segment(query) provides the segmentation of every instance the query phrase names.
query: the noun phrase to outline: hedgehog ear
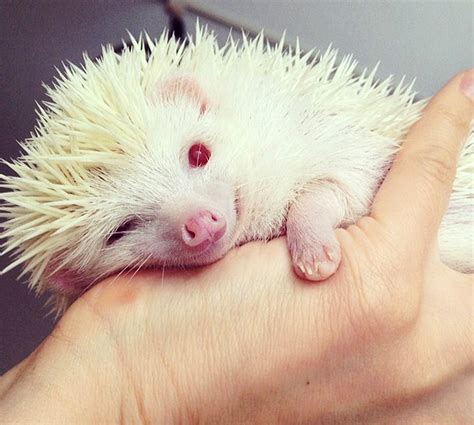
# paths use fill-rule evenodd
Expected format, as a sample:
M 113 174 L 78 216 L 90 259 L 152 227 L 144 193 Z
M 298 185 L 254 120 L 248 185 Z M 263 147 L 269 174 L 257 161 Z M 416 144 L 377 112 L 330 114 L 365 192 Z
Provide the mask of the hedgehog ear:
M 164 82 L 160 82 L 152 93 L 151 98 L 154 104 L 160 101 L 173 102 L 180 97 L 184 97 L 199 106 L 200 112 L 201 114 L 205 113 L 208 107 L 208 100 L 198 83 L 191 77 L 187 76 L 179 76 L 168 79 Z

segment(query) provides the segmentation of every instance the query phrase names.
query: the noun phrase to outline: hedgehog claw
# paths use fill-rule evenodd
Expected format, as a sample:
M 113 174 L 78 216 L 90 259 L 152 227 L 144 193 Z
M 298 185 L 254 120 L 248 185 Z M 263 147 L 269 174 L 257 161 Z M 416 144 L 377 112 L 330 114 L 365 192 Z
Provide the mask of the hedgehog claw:
M 329 260 L 334 261 L 336 257 L 336 255 L 333 249 L 325 247 L 324 249 L 326 254 L 329 259 Z
M 306 274 L 306 271 L 304 266 L 303 263 L 302 264 L 301 262 L 297 264 L 297 266 L 301 271 L 304 274 Z

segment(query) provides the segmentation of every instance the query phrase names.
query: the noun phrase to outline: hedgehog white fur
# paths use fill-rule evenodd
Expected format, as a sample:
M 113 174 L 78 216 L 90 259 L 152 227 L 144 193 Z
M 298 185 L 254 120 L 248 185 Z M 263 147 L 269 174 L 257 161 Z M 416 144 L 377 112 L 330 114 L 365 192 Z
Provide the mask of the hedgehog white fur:
M 267 240 L 287 231 L 289 246 L 298 274 L 311 280 L 323 279 L 335 271 L 340 256 L 332 228 L 349 224 L 368 213 L 375 192 L 385 174 L 408 128 L 418 119 L 425 102 L 415 102 L 412 87 L 401 82 L 392 89 L 392 79 L 375 81 L 376 70 L 355 75 L 356 61 L 349 55 L 336 66 L 337 52 L 330 48 L 323 54 L 301 53 L 299 47 L 286 51 L 283 41 L 273 48 L 264 42 L 263 36 L 237 43 L 230 38 L 225 46 L 219 47 L 212 32 L 198 28 L 195 38 L 186 48 L 164 33 L 158 41 L 147 40 L 152 54 L 147 58 L 143 39 L 133 40 L 133 47 L 118 55 L 106 46 L 100 60 L 94 61 L 85 56 L 83 66 L 68 65 L 47 91 L 51 100 L 38 108 L 38 124 L 30 139 L 23 144 L 23 156 L 9 164 L 16 176 L 2 176 L 4 186 L 10 190 L 3 194 L 4 253 L 13 253 L 15 259 L 3 272 L 22 264 L 33 288 L 40 292 L 51 288 L 59 310 L 95 282 L 112 273 L 144 266 L 179 266 L 205 264 L 216 260 L 236 245 L 255 239 Z M 472 270 L 473 145 L 472 133 L 461 156 L 451 202 L 440 236 L 442 256 L 452 266 L 463 271 Z M 212 228 L 217 220 L 220 234 Z

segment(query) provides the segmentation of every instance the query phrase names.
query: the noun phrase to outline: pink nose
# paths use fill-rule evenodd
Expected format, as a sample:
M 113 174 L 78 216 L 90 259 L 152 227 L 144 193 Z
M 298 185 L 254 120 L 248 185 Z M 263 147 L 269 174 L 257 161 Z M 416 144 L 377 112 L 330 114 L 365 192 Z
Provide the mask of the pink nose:
M 210 243 L 218 241 L 225 234 L 226 226 L 226 222 L 224 218 L 217 213 L 206 210 L 199 210 L 190 216 L 185 222 L 182 229 L 182 238 L 185 244 L 191 247 L 204 247 L 210 244 Z

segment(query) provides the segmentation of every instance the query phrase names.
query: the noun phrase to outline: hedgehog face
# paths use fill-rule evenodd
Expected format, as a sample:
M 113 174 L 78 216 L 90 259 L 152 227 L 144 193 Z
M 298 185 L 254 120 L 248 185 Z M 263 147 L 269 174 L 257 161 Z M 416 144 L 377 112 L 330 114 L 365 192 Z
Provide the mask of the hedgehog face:
M 217 129 L 217 115 L 189 81 L 178 83 L 174 81 L 166 83 L 166 98 L 154 100 L 148 134 L 142 151 L 134 155 L 124 156 L 121 162 L 101 174 L 96 181 L 96 193 L 101 194 L 95 203 L 95 220 L 91 220 L 91 228 L 84 231 L 84 235 L 89 235 L 80 244 L 73 247 L 74 252 L 66 250 L 65 266 L 49 276 L 49 284 L 61 292 L 76 295 L 97 280 L 115 272 L 152 266 L 159 267 L 193 266 L 207 264 L 219 259 L 235 245 L 237 214 L 238 210 L 236 188 L 229 176 L 229 165 L 221 159 L 227 154 L 222 151 L 222 135 Z M 170 84 L 173 90 L 179 87 L 180 95 L 176 96 L 168 91 Z M 76 268 L 78 256 L 83 264 Z M 95 255 L 83 255 L 86 251 Z M 68 256 L 75 260 L 67 261 Z
M 222 256 L 232 247 L 237 216 L 235 205 L 235 194 L 231 187 L 223 182 L 213 181 L 203 176 L 184 173 L 163 184 L 157 174 L 155 186 L 149 186 L 147 200 L 141 195 L 135 198 L 131 191 L 128 201 L 117 203 L 113 209 L 116 213 L 114 228 L 108 233 L 102 236 L 102 247 L 94 267 L 98 274 L 129 268 L 148 266 L 187 266 L 207 264 L 216 260 Z
M 183 266 L 207 264 L 221 257 L 232 247 L 237 217 L 236 199 L 233 187 L 226 182 L 213 178 L 212 165 L 207 163 L 212 151 L 202 145 L 192 144 L 187 151 L 186 160 L 171 167 L 172 161 L 171 157 L 158 167 L 158 162 L 147 160 L 147 166 L 143 160 L 136 164 L 136 171 L 133 178 L 122 181 L 121 186 L 115 188 L 117 196 L 119 190 L 122 194 L 110 200 L 109 205 L 115 203 L 111 210 L 116 211 L 115 226 L 103 239 L 101 262 L 104 269 L 116 268 L 118 263 L 117 259 L 125 253 L 129 264 L 133 257 L 133 267 L 143 262 L 147 265 L 172 266 Z M 128 199 L 123 199 L 123 188 L 128 195 Z

